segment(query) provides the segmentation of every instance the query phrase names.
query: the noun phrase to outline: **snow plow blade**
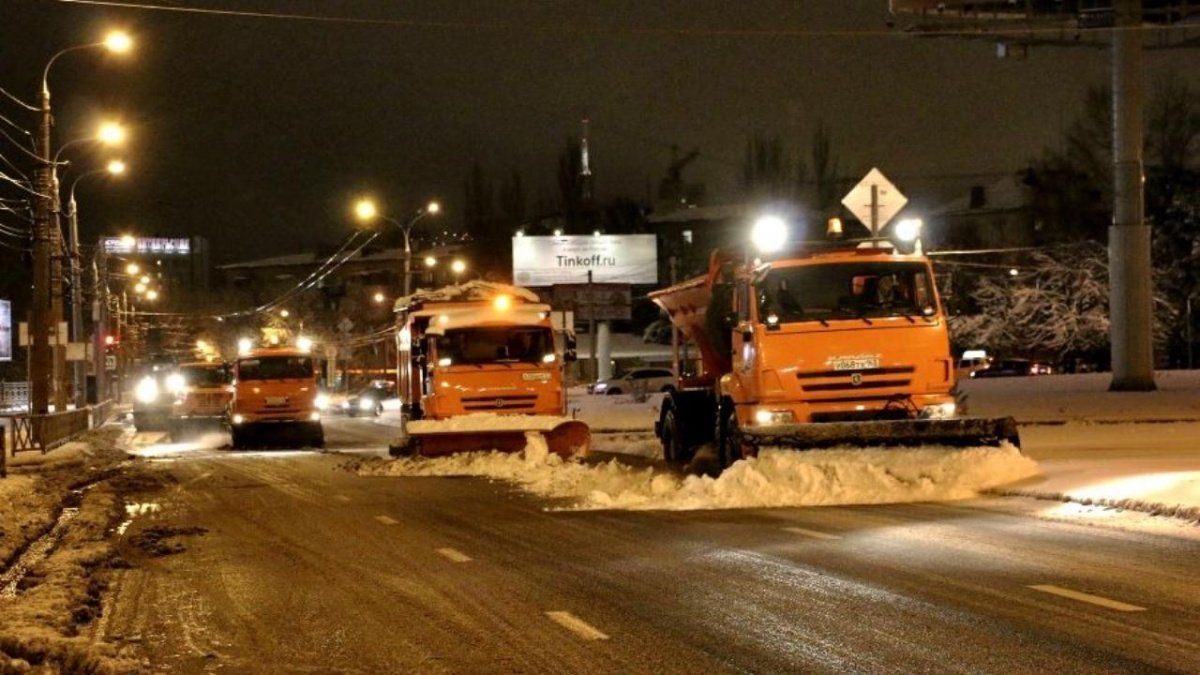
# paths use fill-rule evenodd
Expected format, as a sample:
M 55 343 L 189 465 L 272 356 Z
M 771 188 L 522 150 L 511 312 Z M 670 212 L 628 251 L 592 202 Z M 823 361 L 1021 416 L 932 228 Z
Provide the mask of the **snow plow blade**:
M 846 446 L 859 447 L 920 446 L 925 445 L 958 447 L 999 446 L 1006 441 L 1020 449 L 1020 441 L 1016 421 L 1010 417 L 998 418 L 967 418 L 932 420 L 907 420 L 813 423 L 742 429 L 740 436 L 743 444 L 757 448 L 772 446 L 804 450 Z
M 583 421 L 553 417 L 528 416 L 484 417 L 478 420 L 466 416 L 444 420 L 416 421 L 408 423 L 405 435 L 390 447 L 392 455 L 405 455 L 438 456 L 466 452 L 522 452 L 527 445 L 527 434 L 536 433 L 544 438 L 550 452 L 566 457 L 586 455 L 590 448 L 590 429 Z

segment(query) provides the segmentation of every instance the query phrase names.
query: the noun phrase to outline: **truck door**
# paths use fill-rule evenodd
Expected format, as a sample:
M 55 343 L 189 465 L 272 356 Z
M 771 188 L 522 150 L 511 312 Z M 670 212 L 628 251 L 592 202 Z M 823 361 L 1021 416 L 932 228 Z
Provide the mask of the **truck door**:
M 757 400 L 756 386 L 757 380 L 755 376 L 757 357 L 757 346 L 755 337 L 754 316 L 752 304 L 754 300 L 751 286 L 748 279 L 737 279 L 734 295 L 734 310 L 736 314 L 736 322 L 733 329 L 732 350 L 732 375 L 737 381 L 738 386 L 747 396 L 742 400 Z

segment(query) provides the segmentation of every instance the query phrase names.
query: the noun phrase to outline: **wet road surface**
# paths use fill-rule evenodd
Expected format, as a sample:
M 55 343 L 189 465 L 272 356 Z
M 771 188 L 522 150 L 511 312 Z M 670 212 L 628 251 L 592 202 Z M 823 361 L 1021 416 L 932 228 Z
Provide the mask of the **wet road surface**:
M 320 672 L 958 672 L 1200 671 L 1200 543 L 1031 518 L 998 498 L 969 503 L 693 512 L 563 512 L 508 485 L 475 479 L 360 477 L 341 468 L 348 457 L 310 452 L 155 451 L 175 485 L 145 497 L 154 503 L 130 523 L 122 550 L 134 567 L 121 572 L 96 630 L 98 638 L 135 644 L 160 671 Z M 383 445 L 390 431 L 367 420 L 333 420 L 326 426 L 330 447 L 349 451 Z M 161 557 L 129 544 L 141 533 L 200 527 L 208 532 L 172 536 L 186 551 Z

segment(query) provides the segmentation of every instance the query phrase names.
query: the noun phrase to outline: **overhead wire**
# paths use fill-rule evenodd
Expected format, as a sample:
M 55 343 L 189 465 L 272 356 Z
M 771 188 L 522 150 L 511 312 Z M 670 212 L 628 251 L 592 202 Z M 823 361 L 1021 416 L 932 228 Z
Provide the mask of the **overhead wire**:
M 29 111 L 38 112 L 40 108 L 27 103 L 6 90 L 2 87 L 0 87 L 0 92 L 15 103 Z

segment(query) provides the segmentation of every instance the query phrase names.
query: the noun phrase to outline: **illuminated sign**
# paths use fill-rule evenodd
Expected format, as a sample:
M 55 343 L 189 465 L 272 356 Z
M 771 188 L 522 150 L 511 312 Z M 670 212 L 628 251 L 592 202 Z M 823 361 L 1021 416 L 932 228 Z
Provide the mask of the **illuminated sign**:
M 103 250 L 108 254 L 125 255 L 162 256 L 185 256 L 191 254 L 190 240 L 186 238 L 116 237 L 106 237 L 102 239 Z
M 13 339 L 11 302 L 7 300 L 0 300 L 0 361 L 11 361 L 13 356 Z
M 655 235 L 568 235 L 564 236 L 521 236 L 513 238 L 513 277 L 516 284 L 521 286 L 542 287 L 558 284 L 577 284 L 587 282 L 588 271 L 592 272 L 592 282 L 599 283 L 654 284 L 658 282 L 657 244 Z

